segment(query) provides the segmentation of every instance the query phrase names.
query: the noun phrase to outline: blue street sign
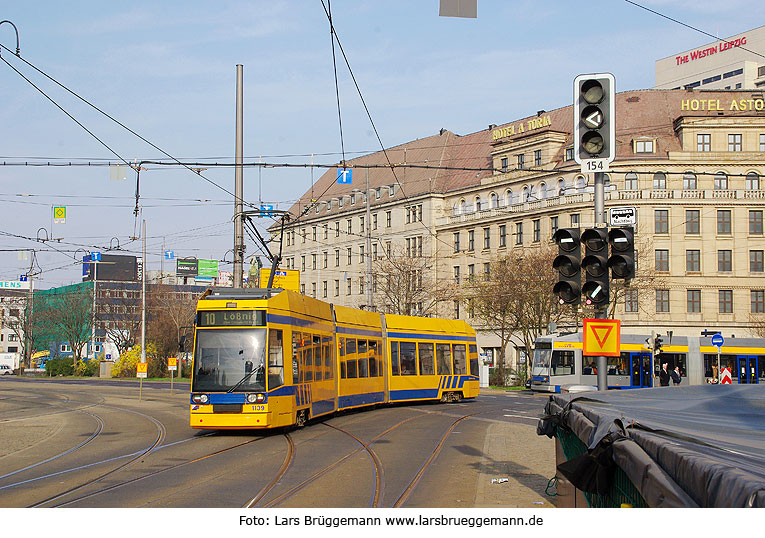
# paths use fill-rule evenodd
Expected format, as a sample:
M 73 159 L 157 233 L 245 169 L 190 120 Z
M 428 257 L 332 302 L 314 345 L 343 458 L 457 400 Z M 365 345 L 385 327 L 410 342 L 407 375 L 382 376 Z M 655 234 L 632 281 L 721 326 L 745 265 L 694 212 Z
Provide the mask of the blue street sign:
M 22 282 L 27 282 L 28 280 L 28 276 L 26 275 L 20 275 L 19 281 L 20 280 Z
M 712 335 L 711 344 L 719 348 L 723 346 L 724 344 L 724 339 L 722 335 L 718 333 L 713 336 Z
M 352 169 L 342 168 L 337 168 L 337 184 L 352 184 Z
M 100 262 L 101 260 L 101 252 L 91 252 L 90 255 L 90 261 L 93 262 Z
M 260 206 L 261 216 L 265 217 L 269 217 L 273 216 L 274 205 L 268 204 L 263 204 Z
M 164 252 L 164 255 L 165 259 L 171 260 L 175 259 L 174 252 L 175 251 L 169 250 L 168 250 Z

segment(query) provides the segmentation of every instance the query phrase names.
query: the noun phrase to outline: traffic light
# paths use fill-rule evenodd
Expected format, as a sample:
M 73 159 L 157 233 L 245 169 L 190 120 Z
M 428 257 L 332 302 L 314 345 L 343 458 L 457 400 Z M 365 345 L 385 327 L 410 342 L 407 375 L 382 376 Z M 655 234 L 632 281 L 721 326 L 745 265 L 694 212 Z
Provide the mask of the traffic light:
M 553 293 L 558 296 L 561 304 L 579 304 L 581 299 L 581 274 L 580 267 L 581 253 L 580 232 L 578 228 L 558 229 L 553 236 L 553 240 L 558 244 L 559 250 L 558 255 L 553 262 L 553 268 L 559 272 L 559 281 L 553 286 Z
M 589 305 L 604 306 L 608 304 L 609 300 L 608 248 L 608 234 L 606 228 L 592 228 L 584 231 L 580 239 L 585 246 L 585 256 L 582 260 L 581 265 L 586 274 L 582 291 L 585 296 L 585 302 Z
M 593 165 L 586 171 L 595 172 L 606 170 L 602 163 L 614 161 L 616 148 L 615 137 L 615 80 L 611 73 L 600 74 L 580 75 L 575 78 L 574 85 L 574 128 L 575 146 L 574 151 L 575 161 L 580 164 L 585 160 L 599 159 L 601 166 Z
M 654 356 L 656 356 L 660 354 L 662 350 L 661 349 L 663 343 L 660 335 L 657 335 L 654 339 L 653 348 Z
M 635 277 L 635 268 L 634 233 L 632 227 L 611 228 L 607 236 L 611 247 L 611 256 L 609 257 L 607 265 L 611 270 L 613 279 L 623 279 L 628 280 Z

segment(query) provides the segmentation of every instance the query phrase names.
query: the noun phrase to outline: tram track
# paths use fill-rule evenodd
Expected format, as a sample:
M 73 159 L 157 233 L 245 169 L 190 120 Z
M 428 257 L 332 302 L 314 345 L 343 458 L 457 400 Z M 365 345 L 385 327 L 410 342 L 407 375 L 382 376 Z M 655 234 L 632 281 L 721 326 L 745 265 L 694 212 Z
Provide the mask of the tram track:
M 138 415 L 146 418 L 153 423 L 157 429 L 157 437 L 151 445 L 124 463 L 110 470 L 80 484 L 72 487 L 62 492 L 39 501 L 27 506 L 28 508 L 37 507 L 42 507 L 70 494 L 106 478 L 131 465 L 151 452 L 163 441 L 166 435 L 166 429 L 163 424 L 151 416 L 132 410 L 109 405 L 105 405 L 101 407 L 124 411 Z M 68 503 L 60 503 L 45 507 L 54 507 L 61 506 Z
M 260 507 L 269 508 L 276 507 L 294 496 L 307 486 L 334 470 L 353 457 L 363 451 L 367 451 L 373 463 L 375 474 L 375 486 L 369 507 L 378 507 L 384 490 L 384 474 L 382 464 L 376 453 L 371 449 L 371 445 L 399 427 L 409 422 L 426 415 L 416 415 L 400 421 L 376 436 L 370 442 L 365 443 L 356 436 L 342 428 L 325 423 L 322 424 L 348 436 L 358 442 L 361 446 L 320 470 Z M 259 503 L 253 503 L 250 507 L 255 507 Z

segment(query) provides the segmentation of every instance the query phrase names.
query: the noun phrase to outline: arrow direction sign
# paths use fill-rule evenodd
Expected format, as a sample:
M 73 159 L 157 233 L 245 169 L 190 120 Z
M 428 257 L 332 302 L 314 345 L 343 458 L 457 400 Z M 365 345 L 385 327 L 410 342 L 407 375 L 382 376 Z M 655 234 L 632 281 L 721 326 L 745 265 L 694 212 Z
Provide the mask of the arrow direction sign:
M 583 122 L 588 128 L 595 129 L 599 128 L 603 122 L 603 113 L 598 109 L 596 109 L 584 117 L 583 118 Z
M 607 356 L 620 357 L 620 320 L 600 319 L 584 319 L 584 326 L 583 349 L 583 356 Z

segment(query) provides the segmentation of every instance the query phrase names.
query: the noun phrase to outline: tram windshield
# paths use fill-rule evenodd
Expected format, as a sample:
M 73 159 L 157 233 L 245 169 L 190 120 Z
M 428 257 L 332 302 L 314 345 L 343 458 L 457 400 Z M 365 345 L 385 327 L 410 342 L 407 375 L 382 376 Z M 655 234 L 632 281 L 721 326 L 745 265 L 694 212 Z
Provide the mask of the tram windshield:
M 549 375 L 552 354 L 551 343 L 537 342 L 534 352 L 532 367 L 532 375 Z
M 266 390 L 265 377 L 265 352 L 266 328 L 260 329 L 209 329 L 197 330 L 193 369 L 192 392 L 213 391 L 247 392 Z

